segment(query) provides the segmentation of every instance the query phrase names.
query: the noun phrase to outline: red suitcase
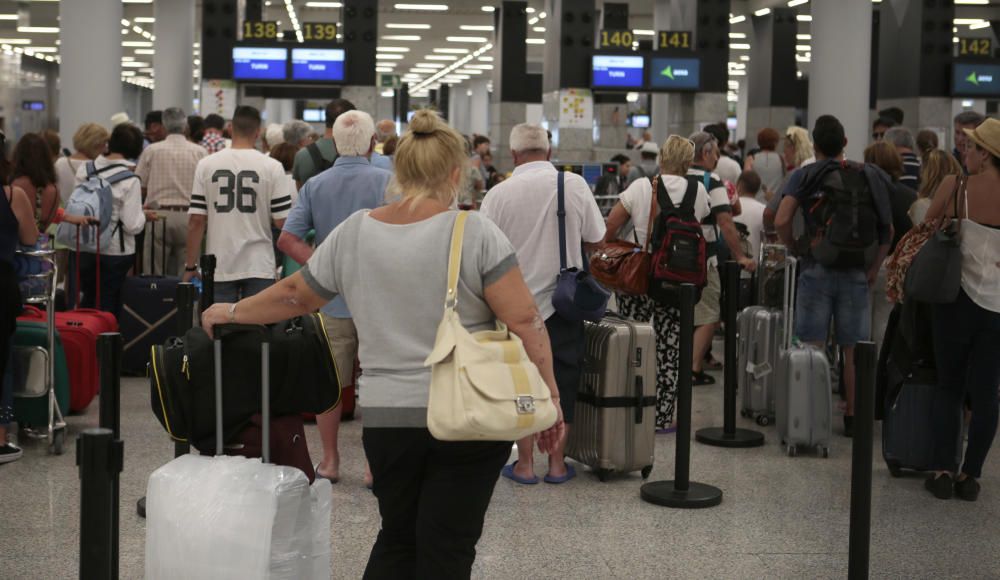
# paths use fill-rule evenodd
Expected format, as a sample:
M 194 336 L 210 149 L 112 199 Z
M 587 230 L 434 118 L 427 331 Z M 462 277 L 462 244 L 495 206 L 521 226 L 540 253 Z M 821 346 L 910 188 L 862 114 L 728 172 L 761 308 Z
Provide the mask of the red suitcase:
M 112 314 L 89 309 L 79 309 L 71 312 L 56 312 L 56 328 L 62 338 L 70 380 L 70 412 L 79 412 L 85 409 L 96 396 L 99 386 L 96 343 L 98 335 L 104 332 L 117 332 L 117 322 Z M 19 319 L 45 322 L 46 312 L 27 305 Z

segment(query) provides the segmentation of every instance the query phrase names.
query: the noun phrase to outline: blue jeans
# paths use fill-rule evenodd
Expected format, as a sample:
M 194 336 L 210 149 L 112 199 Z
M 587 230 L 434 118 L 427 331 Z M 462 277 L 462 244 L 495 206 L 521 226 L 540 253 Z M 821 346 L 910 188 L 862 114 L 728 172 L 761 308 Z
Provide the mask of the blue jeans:
M 827 343 L 832 319 L 834 323 L 837 345 L 850 347 L 861 341 L 869 339 L 871 323 L 869 289 L 865 272 L 858 269 L 830 269 L 818 264 L 805 265 L 799 276 L 795 312 L 795 334 L 801 341 L 809 343 Z
M 84 308 L 95 308 L 112 313 L 120 319 L 122 304 L 121 291 L 129 271 L 134 263 L 134 254 L 124 255 L 100 255 L 100 304 L 97 304 L 97 255 L 82 251 L 79 256 L 80 270 L 80 306 Z M 77 295 L 76 280 L 77 254 L 69 253 L 69 270 L 67 274 L 67 299 L 69 308 L 75 308 Z
M 998 387 L 1000 379 L 1000 314 L 979 307 L 962 290 L 954 303 L 933 306 L 933 334 L 938 387 L 932 415 L 934 469 L 955 472 L 959 466 L 955 464 L 955 443 L 961 429 L 960 410 L 967 395 L 971 404 L 972 416 L 962 471 L 971 477 L 979 478 L 998 426 Z
M 215 303 L 234 303 L 241 299 L 247 298 L 261 292 L 274 284 L 275 280 L 271 279 L 250 278 L 246 279 L 224 282 L 216 282 L 214 290 L 214 299 Z

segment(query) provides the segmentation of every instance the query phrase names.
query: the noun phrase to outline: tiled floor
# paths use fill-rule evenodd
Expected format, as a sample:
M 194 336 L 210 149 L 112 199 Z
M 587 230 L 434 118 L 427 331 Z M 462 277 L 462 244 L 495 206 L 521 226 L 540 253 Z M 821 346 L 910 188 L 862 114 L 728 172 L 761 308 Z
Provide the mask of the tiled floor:
M 773 428 L 766 428 L 767 446 L 753 450 L 728 450 L 693 444 L 692 479 L 718 485 L 726 493 L 721 507 L 691 512 L 658 507 L 640 501 L 638 474 L 601 484 L 586 472 L 566 485 L 522 487 L 502 478 L 497 485 L 473 576 L 477 578 L 845 578 L 847 571 L 850 441 L 837 436 L 829 459 L 784 456 L 777 445 Z M 988 466 L 979 503 L 934 500 L 923 490 L 920 478 L 891 479 L 880 458 L 876 436 L 873 491 L 872 578 L 1000 578 L 1000 462 L 994 457 Z M 25 440 L 26 457 L 0 469 L 0 580 L 77 578 L 79 483 L 72 451 L 60 457 L 47 455 L 43 444 Z M 172 457 L 172 446 L 148 409 L 148 382 L 131 378 L 124 383 L 122 400 L 126 461 L 122 480 L 121 578 L 135 579 L 143 576 L 145 527 L 133 507 L 143 493 L 148 473 Z M 334 579 L 359 579 L 379 524 L 375 499 L 362 487 L 361 423 L 349 422 L 342 429 L 343 481 L 334 486 L 333 549 Z M 721 414 L 721 386 L 696 388 L 694 425 L 698 427 L 717 423 Z M 672 479 L 675 436 L 659 435 L 653 479 Z M 69 418 L 71 437 L 97 421 L 97 401 L 83 415 Z M 313 454 L 319 456 L 315 426 L 307 427 Z

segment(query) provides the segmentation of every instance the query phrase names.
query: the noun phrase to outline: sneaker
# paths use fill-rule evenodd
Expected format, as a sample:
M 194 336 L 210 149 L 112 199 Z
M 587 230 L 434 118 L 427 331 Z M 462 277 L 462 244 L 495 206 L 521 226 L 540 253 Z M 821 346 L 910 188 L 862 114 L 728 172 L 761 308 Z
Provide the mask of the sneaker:
M 854 417 L 852 416 L 844 415 L 843 419 L 844 425 L 844 436 L 848 438 L 853 438 L 853 425 Z
M 961 499 L 972 502 L 977 501 L 981 487 L 980 483 L 974 478 L 970 476 L 963 480 L 956 481 L 954 485 L 954 494 Z
M 953 497 L 955 489 L 952 476 L 947 473 L 938 476 L 931 474 L 925 481 L 925 488 L 933 494 L 936 498 L 945 500 Z
M 23 451 L 14 444 L 8 443 L 0 447 L 0 464 L 16 461 L 22 457 Z

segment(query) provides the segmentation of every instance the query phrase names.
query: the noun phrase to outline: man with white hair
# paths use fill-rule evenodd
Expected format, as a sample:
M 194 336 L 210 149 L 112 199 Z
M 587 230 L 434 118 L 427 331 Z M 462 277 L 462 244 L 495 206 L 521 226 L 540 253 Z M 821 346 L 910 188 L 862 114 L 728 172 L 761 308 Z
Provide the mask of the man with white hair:
M 560 250 L 557 189 L 559 173 L 550 161 L 551 149 L 546 130 L 538 125 L 520 124 L 511 129 L 510 142 L 515 168 L 512 177 L 495 186 L 486 195 L 481 207 L 482 214 L 492 220 L 505 234 L 514 246 L 526 282 L 532 293 L 547 330 L 553 354 L 553 363 L 567 434 L 572 422 L 577 390 L 580 382 L 584 350 L 584 329 L 582 321 L 570 321 L 555 311 L 552 300 L 560 267 Z M 605 237 L 605 222 L 588 185 L 580 175 L 565 173 L 564 180 L 565 224 L 567 256 L 566 268 L 583 268 L 585 257 L 580 249 L 581 242 L 588 251 Z M 503 469 L 502 476 L 522 484 L 536 484 L 539 480 L 534 473 L 532 437 L 518 441 L 518 460 Z M 575 477 L 575 469 L 564 461 L 565 438 L 549 454 L 548 472 L 544 479 L 548 483 L 562 483 Z
M 266 154 L 268 152 L 273 148 L 278 145 L 285 142 L 283 134 L 283 125 L 276 123 L 268 124 L 264 134 L 263 139 Z
M 300 190 L 298 203 L 292 210 L 277 241 L 279 249 L 300 264 L 305 264 L 313 253 L 313 247 L 303 240 L 312 229 L 316 232 L 315 242 L 318 247 L 338 225 L 359 210 L 376 208 L 383 204 L 391 173 L 383 169 L 373 167 L 369 160 L 375 144 L 375 130 L 372 118 L 366 112 L 351 110 L 339 115 L 332 128 L 332 135 L 338 156 L 330 169 L 320 173 L 309 179 Z M 342 297 L 338 296 L 321 309 L 342 385 L 353 383 L 353 368 L 358 346 L 357 333 L 351 314 Z M 339 406 L 333 410 L 317 417 L 323 446 L 323 459 L 317 468 L 317 475 L 336 482 L 339 477 L 339 457 L 337 442 L 341 413 Z
M 144 208 L 156 210 L 159 216 L 166 221 L 165 234 L 158 236 L 153 232 L 152 256 L 149 261 L 144 261 L 146 273 L 170 276 L 182 275 L 187 231 L 187 213 L 190 203 L 195 171 L 199 161 L 208 154 L 205 148 L 188 140 L 185 136 L 188 125 L 185 112 L 176 106 L 163 110 L 162 123 L 167 134 L 166 138 L 147 147 L 139 158 L 136 173 L 143 186 Z M 166 263 L 164 263 L 164 244 L 166 244 Z

